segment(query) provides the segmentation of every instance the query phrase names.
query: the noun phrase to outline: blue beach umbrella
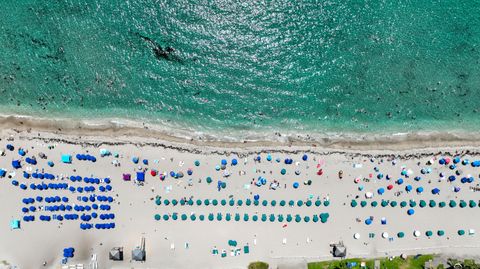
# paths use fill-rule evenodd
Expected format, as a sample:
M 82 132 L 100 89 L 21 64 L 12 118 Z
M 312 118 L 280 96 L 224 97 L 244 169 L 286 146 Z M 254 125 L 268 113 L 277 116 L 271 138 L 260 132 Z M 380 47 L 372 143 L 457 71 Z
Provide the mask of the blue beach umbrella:
M 407 185 L 405 188 L 406 191 L 408 192 L 412 191 L 413 187 L 411 185 Z
M 385 189 L 383 188 L 379 188 L 377 191 L 378 194 L 381 195 L 385 192 Z
M 413 215 L 415 213 L 414 209 L 408 209 L 407 212 L 408 215 Z
M 441 191 L 437 188 L 433 188 L 435 189 L 432 189 L 432 194 L 439 194 L 440 192 Z
M 424 191 L 423 187 L 419 187 L 416 189 L 417 193 L 422 193 Z
M 237 165 L 238 162 L 237 159 L 232 159 L 231 163 L 233 166 Z
M 293 186 L 296 190 L 299 186 L 299 183 L 298 182 L 294 182 L 293 185 Z
M 398 186 L 399 185 L 403 184 L 404 180 L 401 178 L 400 177 L 397 181 Z
M 371 225 L 372 224 L 372 220 L 369 218 L 368 217 L 365 221 L 366 226 L 367 225 Z
M 308 157 L 305 153 L 302 157 L 303 162 L 304 161 L 307 161 L 308 159 Z
M 227 160 L 226 159 L 222 159 L 221 162 L 222 165 L 227 165 Z

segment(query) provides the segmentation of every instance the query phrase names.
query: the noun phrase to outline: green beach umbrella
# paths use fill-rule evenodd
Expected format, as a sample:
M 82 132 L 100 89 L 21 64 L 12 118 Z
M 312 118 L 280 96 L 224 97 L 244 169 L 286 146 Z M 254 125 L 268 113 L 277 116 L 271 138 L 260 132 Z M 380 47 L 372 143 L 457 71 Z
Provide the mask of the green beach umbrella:
M 371 201 L 371 206 L 373 207 L 377 207 L 378 203 L 377 201 L 373 201 L 372 203 Z
M 281 169 L 280 173 L 283 175 L 287 174 L 286 173 L 286 169 L 282 168 L 284 169 Z
M 166 213 L 165 215 L 164 213 L 163 218 L 165 221 L 169 220 L 169 217 Z
M 289 206 L 294 206 L 295 202 L 292 200 L 289 201 Z
M 221 213 L 217 213 L 217 220 L 220 221 L 221 221 L 223 217 Z
M 404 232 L 399 232 L 397 235 L 398 238 L 403 238 L 405 236 Z
M 355 200 L 351 200 L 351 207 L 356 207 L 357 205 L 357 201 Z
M 310 221 L 310 217 L 309 216 L 305 216 L 304 218 L 304 222 L 308 223 Z
M 360 203 L 361 207 L 365 207 L 367 204 L 367 202 L 365 201 L 361 201 Z
M 235 202 L 232 198 L 229 202 L 230 207 L 231 206 L 234 206 L 235 204 Z
M 397 206 L 397 202 L 395 201 L 391 201 L 390 204 L 391 207 L 396 207 Z
M 194 164 L 195 166 L 199 166 L 200 165 L 200 161 L 199 160 L 195 160 Z
M 457 234 L 458 232 L 458 235 L 462 236 L 465 235 L 465 231 L 463 230 L 458 230 Z
M 426 236 L 431 237 L 433 234 L 433 232 L 429 230 L 429 231 L 426 232 Z
M 240 217 L 239 213 L 236 213 L 235 216 L 235 221 L 240 221 Z
M 280 204 L 280 206 L 284 207 L 286 205 L 286 201 L 285 200 L 281 200 L 279 204 Z
M 312 217 L 313 222 L 315 222 L 315 223 L 319 221 L 319 217 L 317 215 L 313 215 L 313 219 Z
M 315 202 L 315 206 L 319 207 L 321 204 L 321 200 L 316 200 Z
M 276 206 L 276 201 L 274 200 L 271 201 L 271 206 L 274 207 Z
M 258 221 L 258 216 L 256 215 L 255 214 L 252 218 L 252 219 L 254 222 Z
M 459 204 L 459 205 L 461 208 L 465 208 L 467 205 L 467 203 L 463 200 L 461 200 Z
M 321 213 L 320 215 L 320 219 L 322 223 L 326 223 L 329 217 L 329 214 L 327 213 Z
M 206 180 L 206 181 L 208 184 L 212 183 L 212 178 L 211 177 L 207 177 Z
M 303 205 L 303 201 L 302 200 L 298 200 L 297 202 L 297 206 L 300 207 Z
M 221 184 L 221 188 L 224 189 L 225 189 L 227 185 L 226 186 L 226 182 L 222 182 Z
M 439 203 L 439 207 L 442 208 L 446 206 L 446 203 L 442 201 L 442 202 Z
M 444 236 L 445 232 L 442 230 L 438 230 L 437 233 L 438 236 Z
M 171 202 L 167 199 L 166 200 L 165 198 L 164 203 L 167 207 L 170 203 Z
M 262 222 L 264 222 L 268 219 L 267 218 L 266 214 L 262 214 L 261 218 Z
M 161 215 L 159 214 L 155 214 L 154 216 L 155 220 L 159 221 L 161 219 Z
M 251 199 L 247 198 L 249 199 L 246 199 L 246 205 L 249 206 L 252 204 Z
M 424 200 L 420 200 L 419 206 L 422 208 L 423 208 L 427 205 L 425 201 Z
M 472 200 L 470 200 L 469 203 L 469 207 L 472 208 L 477 206 L 476 202 Z
M 312 201 L 311 200 L 307 200 L 305 204 L 306 204 L 307 207 L 310 207 L 312 205 Z
M 407 206 L 407 202 L 406 201 L 402 201 L 400 204 L 400 208 L 401 207 L 403 208 Z
M 194 203 L 194 202 L 191 198 L 190 200 L 189 198 L 188 205 L 192 206 Z
M 194 214 L 190 215 L 190 217 L 191 221 L 195 221 L 196 220 L 196 216 L 197 215 Z
M 245 213 L 243 219 L 246 223 L 249 219 L 249 215 Z
M 226 221 L 230 221 L 231 219 L 231 214 L 229 213 L 227 213 L 225 219 Z
M 155 201 L 156 205 L 161 205 L 161 199 L 159 198 L 158 197 Z
M 254 203 L 255 206 L 258 206 L 259 205 L 259 201 L 257 200 L 255 200 Z
M 210 204 L 210 200 L 209 199 L 205 199 L 204 201 L 204 205 L 207 206 Z
M 293 218 L 292 217 L 289 213 L 286 218 L 287 222 L 291 222 Z
M 274 222 L 275 220 L 275 215 L 274 214 L 270 214 L 269 220 L 271 221 L 269 222 Z
M 277 219 L 278 219 L 279 222 L 283 222 L 284 220 L 284 216 L 281 214 L 279 214 Z
M 416 207 L 417 203 L 415 201 L 411 200 L 410 201 L 409 203 L 410 207 L 414 208 L 412 207 Z
M 173 213 L 172 215 L 172 219 L 175 220 L 179 219 L 178 218 L 178 213 Z
M 172 205 L 175 206 L 178 204 L 178 201 L 175 199 L 172 200 Z
M 220 203 L 221 203 L 222 206 L 225 206 L 227 203 L 225 199 L 222 199 Z
M 213 221 L 214 220 L 214 216 L 213 213 L 209 213 L 208 218 L 209 221 Z
M 328 207 L 330 203 L 330 201 L 328 200 L 324 202 L 324 206 Z
M 186 203 L 184 199 L 181 199 L 180 201 L 180 205 L 184 206 Z
M 432 208 L 436 206 L 436 202 L 434 200 L 430 200 L 429 202 L 429 206 Z
M 262 203 L 263 206 L 267 206 L 268 205 L 268 201 L 267 200 L 263 200 Z
M 202 205 L 202 201 L 199 199 L 198 198 L 196 202 L 197 206 L 201 206 Z
M 218 201 L 219 200 L 216 199 L 212 200 L 212 202 L 213 206 L 217 206 L 218 205 Z
M 297 214 L 295 217 L 295 220 L 298 224 L 302 219 L 300 216 L 300 215 Z
M 449 205 L 452 209 L 453 208 L 456 207 L 457 203 L 453 200 L 450 200 Z
M 187 215 L 186 214 L 182 214 L 181 216 L 181 220 L 183 221 L 187 220 Z
M 389 202 L 387 200 L 383 200 L 382 198 L 381 205 L 383 207 L 384 207 L 388 206 Z
M 205 217 L 202 213 L 199 217 L 200 221 L 204 221 Z
M 239 206 L 242 206 L 243 204 L 243 200 L 239 199 L 237 202 L 238 207 Z

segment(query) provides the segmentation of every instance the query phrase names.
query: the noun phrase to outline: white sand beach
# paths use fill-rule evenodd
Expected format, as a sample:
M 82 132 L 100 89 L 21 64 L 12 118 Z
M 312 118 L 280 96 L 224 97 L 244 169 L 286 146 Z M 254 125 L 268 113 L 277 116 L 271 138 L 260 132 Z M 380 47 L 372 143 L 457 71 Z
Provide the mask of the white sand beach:
M 324 148 L 306 145 L 299 146 L 227 145 L 223 147 L 183 143 L 179 140 L 171 141 L 106 132 L 104 136 L 97 133 L 93 136 L 10 129 L 1 133 L 0 149 L 5 153 L 0 158 L 0 168 L 5 170 L 6 176 L 0 179 L 0 237 L 0 259 L 19 268 L 61 268 L 63 248 L 75 248 L 74 256 L 65 265 L 83 264 L 87 269 L 92 256 L 96 253 L 98 268 L 245 268 L 250 261 L 265 260 L 274 268 L 281 264 L 297 264 L 331 258 L 329 243 L 343 241 L 349 257 L 382 257 L 401 254 L 438 253 L 473 254 L 480 250 L 480 243 L 473 231 L 480 231 L 478 221 L 480 216 L 479 195 L 472 189 L 478 186 L 480 169 L 469 165 L 480 157 L 478 149 L 472 145 L 425 148 L 420 144 L 395 150 L 342 149 Z M 81 212 L 41 211 L 47 205 L 91 206 L 93 202 L 83 202 L 78 196 L 112 196 L 113 203 L 94 202 L 112 206 L 108 213 L 93 209 Z M 88 221 L 74 220 L 40 220 L 40 215 L 90 214 L 115 214 L 115 219 L 101 220 L 97 217 Z M 51 189 L 40 191 L 29 186 L 43 183 L 66 183 L 70 187 L 95 186 L 94 193 Z M 146 262 L 131 261 L 131 251 L 140 244 L 142 236 L 146 243 Z M 68 202 L 46 204 L 45 200 L 25 205 L 22 198 L 68 197 Z M 124 247 L 124 261 L 110 261 L 107 255 L 112 247 Z M 114 229 L 80 229 L 80 223 L 115 223 Z M 78 175 L 84 178 L 109 178 L 111 183 L 72 182 L 69 177 Z M 96 157 L 96 162 L 76 160 L 76 154 L 89 154 Z M 135 180 L 137 171 L 145 171 L 145 183 L 136 185 Z M 54 179 L 31 178 L 34 172 L 54 175 Z M 61 163 L 61 154 L 71 154 L 72 164 Z M 329 214 L 327 222 L 314 221 L 314 216 Z M 20 220 L 20 229 L 11 229 L 9 223 L 15 219 Z M 401 206 L 401 201 L 416 201 L 416 207 Z M 449 167 L 457 155 L 461 160 L 453 170 Z M 266 184 L 259 187 L 255 185 L 259 177 L 265 178 Z M 27 164 L 26 158 L 35 156 L 37 165 Z M 193 205 L 180 205 L 182 198 L 194 201 Z M 112 191 L 100 192 L 100 186 L 111 185 Z M 11 166 L 13 160 L 19 160 L 21 165 L 17 170 Z M 224 158 L 228 162 L 224 169 L 216 170 Z M 473 182 L 461 183 L 461 177 L 474 178 Z M 170 171 L 183 173 L 183 177 L 171 177 Z M 131 174 L 132 181 L 123 181 L 123 174 Z M 226 183 L 226 188 L 216 188 L 219 180 Z M 100 157 L 101 149 L 109 151 L 111 155 Z M 448 165 L 439 165 L 441 158 L 448 158 Z M 24 216 L 35 216 L 35 221 L 24 221 Z M 447 178 L 459 170 L 453 183 Z M 237 241 L 237 247 L 229 247 L 229 240 Z M 373 217 L 372 225 L 365 224 L 365 219 Z M 353 198 L 359 203 L 355 208 L 350 205 Z M 371 199 L 364 198 L 367 191 L 374 195 Z M 450 200 L 456 200 L 456 207 L 449 207 Z M 407 215 L 407 209 L 415 209 L 414 215 Z M 254 206 L 255 195 L 259 195 L 259 204 Z M 462 199 L 468 204 L 463 208 L 459 207 Z M 215 218 L 212 222 L 207 218 L 211 212 Z M 439 202 L 446 202 L 446 207 L 439 208 Z M 287 214 L 292 215 L 293 221 L 287 222 Z M 426 231 L 433 231 L 433 236 L 426 237 Z M 249 254 L 244 253 L 245 245 L 249 245 Z M 214 248 L 218 249 L 219 255 L 211 254 Z M 155 177 L 151 175 L 152 169 L 159 172 Z M 426 202 L 426 207 L 420 207 L 421 199 Z M 298 222 L 294 219 L 297 214 L 303 218 Z M 25 157 L 19 154 L 19 149 L 25 150 Z M 136 165 L 131 159 L 135 157 L 140 159 Z M 233 249 L 240 249 L 236 255 L 231 255 Z M 285 164 L 285 159 L 292 159 L 292 164 Z M 379 187 L 384 189 L 383 196 L 378 193 Z M 231 221 L 226 220 L 226 213 L 231 214 Z M 372 201 L 378 201 L 376 208 L 371 206 Z M 166 174 L 165 180 L 160 179 L 161 172 Z M 266 214 L 267 220 L 262 222 L 261 215 Z M 15 148 L 11 151 L 7 149 L 8 143 Z M 439 194 L 431 193 L 434 188 L 438 188 Z M 155 214 L 160 214 L 161 220 L 155 220 Z M 280 213 L 285 218 L 281 221 L 277 220 Z M 381 238 L 384 232 L 388 232 L 388 238 Z M 40 158 L 39 153 L 45 153 L 46 159 Z M 217 213 L 222 213 L 222 220 L 217 219 Z M 459 235 L 458 230 L 465 230 L 465 235 Z M 390 203 L 382 207 L 382 199 Z M 411 193 L 404 189 L 411 184 Z M 226 257 L 220 257 L 223 250 L 227 253 Z M 26 190 L 21 189 L 20 184 L 26 184 Z M 422 193 L 416 192 L 419 187 L 424 188 Z M 294 206 L 289 206 L 289 200 L 294 200 Z M 174 213 L 178 214 L 177 221 L 172 218 Z M 399 232 L 405 233 L 403 238 L 398 237 Z M 414 230 L 422 234 L 414 237 Z M 30 212 L 21 212 L 25 206 Z M 234 158 L 239 164 L 231 165 Z M 23 176 L 24 172 L 30 175 L 28 179 Z M 235 206 L 228 205 L 232 198 Z M 356 232 L 361 238 L 353 239 Z M 184 213 L 188 220 L 180 219 Z M 380 223 L 383 216 L 387 224 Z M 18 180 L 18 187 L 11 183 Z M 252 205 L 245 205 L 248 198 Z M 363 208 L 360 201 L 367 201 Z M 460 163 L 468 159 L 466 166 Z M 456 193 L 453 187 L 461 187 Z M 430 208 L 430 200 L 436 203 Z M 240 220 L 234 220 L 238 212 Z M 174 198 L 179 204 L 172 205 Z M 220 204 L 225 198 L 227 205 Z M 286 206 L 279 205 L 284 199 Z M 299 188 L 292 187 L 296 181 Z M 392 208 L 391 201 L 398 204 Z M 321 206 L 314 204 L 319 199 Z M 246 213 L 249 221 L 243 220 Z M 272 213 L 275 221 L 269 220 Z

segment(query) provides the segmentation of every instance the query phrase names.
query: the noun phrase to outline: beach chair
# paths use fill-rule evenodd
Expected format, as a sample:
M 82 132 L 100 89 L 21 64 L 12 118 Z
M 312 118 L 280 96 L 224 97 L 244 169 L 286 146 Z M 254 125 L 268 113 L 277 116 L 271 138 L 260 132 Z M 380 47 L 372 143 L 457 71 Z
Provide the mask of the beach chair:
M 249 254 L 249 246 L 247 245 L 245 246 L 244 246 L 243 250 L 244 254 Z
M 226 250 L 222 250 L 221 257 L 224 258 L 227 256 Z

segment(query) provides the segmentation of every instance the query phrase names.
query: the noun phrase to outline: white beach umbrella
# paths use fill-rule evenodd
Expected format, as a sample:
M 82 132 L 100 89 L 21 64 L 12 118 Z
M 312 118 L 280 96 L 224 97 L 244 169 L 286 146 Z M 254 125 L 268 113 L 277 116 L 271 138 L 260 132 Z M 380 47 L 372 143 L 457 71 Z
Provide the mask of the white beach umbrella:
M 421 235 L 420 231 L 416 230 L 414 232 L 414 236 L 417 237 L 419 237 Z
M 413 174 L 413 171 L 410 169 L 407 170 L 407 175 L 410 176 Z
M 355 233 L 353 237 L 355 238 L 353 239 L 359 239 L 360 238 L 360 234 L 359 233 Z
M 366 192 L 365 195 L 366 198 L 372 198 L 373 197 L 373 193 L 371 192 Z
M 388 239 L 388 233 L 387 232 L 383 232 L 382 235 L 382 237 L 386 239 L 387 237 Z

